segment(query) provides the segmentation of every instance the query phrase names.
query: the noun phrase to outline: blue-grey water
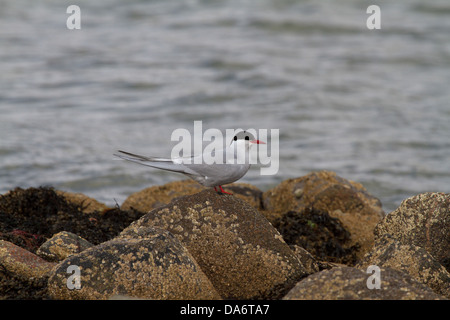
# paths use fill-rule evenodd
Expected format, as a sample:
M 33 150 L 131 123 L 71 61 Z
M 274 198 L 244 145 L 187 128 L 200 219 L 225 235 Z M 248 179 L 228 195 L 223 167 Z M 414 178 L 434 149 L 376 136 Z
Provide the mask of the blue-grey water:
M 212 1 L 190 0 L 130 1 L 0 0 L 0 194 L 15 187 L 34 187 L 45 185 L 72 192 L 81 192 L 111 206 L 124 201 L 128 195 L 147 187 L 181 179 L 180 175 L 114 160 L 112 154 L 117 148 L 148 155 L 169 156 L 175 143 L 169 140 L 174 129 L 185 128 L 192 131 L 195 119 L 203 121 L 203 128 L 234 128 L 279 129 L 280 149 L 279 172 L 275 175 L 261 176 L 258 168 L 254 168 L 241 180 L 266 190 L 286 179 L 304 175 L 314 170 L 330 170 L 345 178 L 362 183 L 372 194 L 380 199 L 386 212 L 393 210 L 407 197 L 426 191 L 450 192 L 450 0 L 363 1 L 359 0 L 297 1 L 291 0 L 232 0 Z M 69 30 L 66 26 L 67 6 L 77 4 L 81 10 L 81 30 Z M 368 6 L 373 4 L 381 7 L 381 30 L 369 30 L 366 25 Z

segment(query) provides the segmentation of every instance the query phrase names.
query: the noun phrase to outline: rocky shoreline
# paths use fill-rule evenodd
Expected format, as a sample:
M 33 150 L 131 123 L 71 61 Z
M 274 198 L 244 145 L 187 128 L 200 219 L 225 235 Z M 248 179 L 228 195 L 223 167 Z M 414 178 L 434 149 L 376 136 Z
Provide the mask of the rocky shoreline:
M 450 299 L 450 193 L 423 193 L 407 199 L 389 215 L 383 212 L 380 201 L 368 193 L 361 184 L 344 179 L 327 170 L 284 181 L 266 193 L 249 184 L 235 183 L 224 188 L 233 195 L 219 194 L 190 180 L 185 180 L 148 188 L 131 195 L 120 207 L 111 208 L 84 195 L 64 192 L 48 188 L 14 189 L 0 197 L 0 299 L 114 299 L 118 297 L 179 300 L 258 299 L 286 300 L 359 299 Z

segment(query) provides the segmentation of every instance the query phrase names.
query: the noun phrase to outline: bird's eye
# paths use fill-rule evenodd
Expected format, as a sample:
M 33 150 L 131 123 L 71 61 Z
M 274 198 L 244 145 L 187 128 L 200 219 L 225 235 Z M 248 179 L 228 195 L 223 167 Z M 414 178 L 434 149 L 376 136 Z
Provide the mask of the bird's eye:
M 234 141 L 238 140 L 237 139 L 237 136 L 234 136 Z
M 245 140 L 249 140 L 249 136 L 245 136 Z

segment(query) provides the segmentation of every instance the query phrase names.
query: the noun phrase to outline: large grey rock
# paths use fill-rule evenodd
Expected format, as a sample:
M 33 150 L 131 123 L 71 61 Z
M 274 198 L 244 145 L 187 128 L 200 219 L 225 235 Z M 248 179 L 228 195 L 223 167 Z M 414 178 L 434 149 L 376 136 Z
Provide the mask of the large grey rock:
M 375 265 L 379 267 L 387 267 L 405 272 L 420 282 L 425 284 L 431 288 L 434 292 L 444 296 L 450 299 L 450 275 L 444 267 L 431 255 L 427 251 L 420 247 L 410 244 L 403 245 L 388 233 L 386 236 L 375 241 L 374 247 L 356 266 L 365 270 L 371 265 Z
M 381 238 L 386 234 L 390 234 L 401 243 L 407 245 L 411 244 L 422 248 L 429 252 L 432 256 L 450 272 L 450 194 L 440 193 L 432 193 L 428 192 L 411 197 L 403 201 L 397 209 L 388 215 L 376 226 L 374 231 L 375 239 Z
M 372 300 L 423 300 L 446 299 L 435 293 L 427 286 L 415 280 L 408 275 L 399 271 L 393 269 L 385 268 L 380 268 L 380 289 L 372 288 L 368 287 L 367 282 L 374 283 L 368 278 L 374 275 L 371 273 L 367 273 L 355 268 L 344 266 L 346 267 L 336 267 L 329 270 L 322 271 L 311 275 L 296 284 L 283 299 L 288 300 L 357 300 L 361 299 Z
M 173 235 L 164 230 L 147 228 L 143 236 L 139 238 L 130 238 L 125 235 L 86 250 L 79 254 L 73 255 L 64 260 L 52 271 L 48 283 L 48 291 L 50 296 L 55 299 L 107 299 L 112 296 L 121 295 L 138 298 L 155 299 L 219 299 L 220 297 L 210 282 L 190 254 Z M 72 284 L 72 273 L 67 273 L 69 266 L 77 266 L 80 272 L 79 277 L 81 287 L 79 289 L 68 286 L 68 281 Z
M 153 226 L 168 230 L 178 238 L 194 257 L 221 296 L 226 299 L 279 298 L 303 276 L 308 274 L 295 254 L 284 241 L 280 234 L 254 207 L 232 195 L 219 194 L 213 190 L 205 190 L 199 193 L 179 198 L 164 206 L 153 210 L 130 225 L 122 233 L 127 233 L 140 227 Z

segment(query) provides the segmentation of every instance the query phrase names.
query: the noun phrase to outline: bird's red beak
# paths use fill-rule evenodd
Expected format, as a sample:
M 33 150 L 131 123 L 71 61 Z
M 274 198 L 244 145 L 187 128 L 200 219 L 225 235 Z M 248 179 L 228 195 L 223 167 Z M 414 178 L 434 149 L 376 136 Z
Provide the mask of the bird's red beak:
M 265 142 L 258 140 L 251 140 L 250 143 L 259 144 L 267 144 Z

